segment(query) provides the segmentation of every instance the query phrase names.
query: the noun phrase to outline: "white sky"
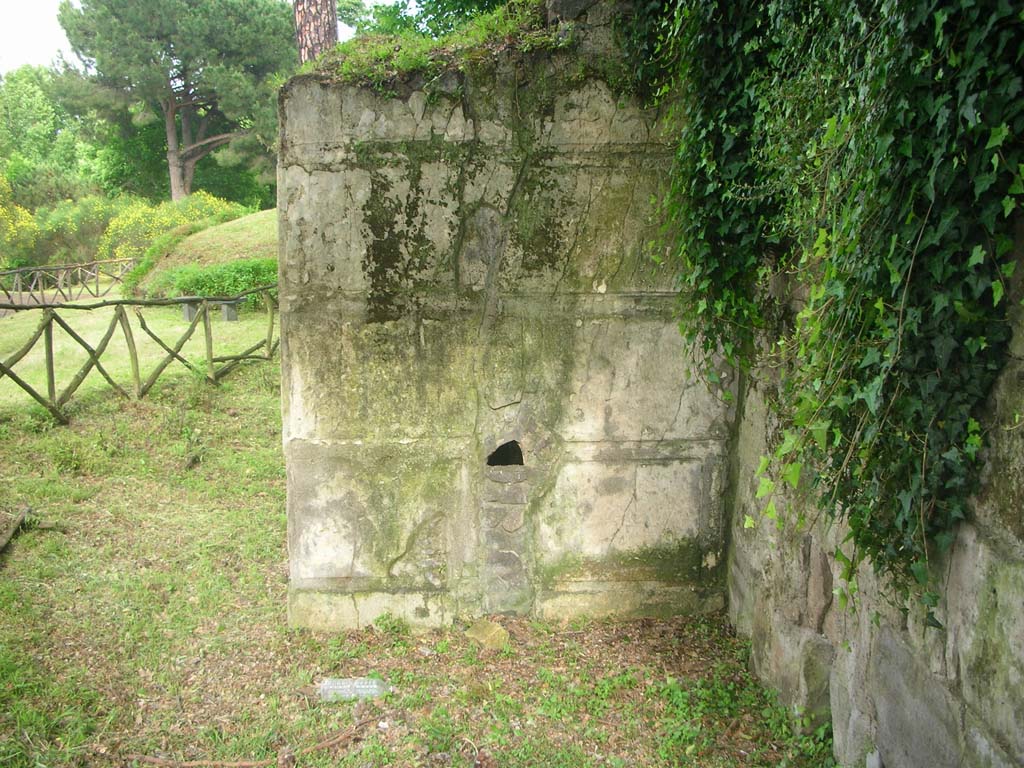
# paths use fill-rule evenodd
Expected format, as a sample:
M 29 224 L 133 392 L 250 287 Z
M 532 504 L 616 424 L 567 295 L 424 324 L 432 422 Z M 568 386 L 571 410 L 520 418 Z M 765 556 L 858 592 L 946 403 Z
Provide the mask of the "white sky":
M 65 36 L 57 20 L 57 13 L 60 0 L 0 0 L 0 75 L 25 64 L 48 66 L 55 60 L 59 51 L 63 51 L 69 61 L 75 60 Z
M 61 0 L 0 0 L 0 76 L 28 63 L 41 67 L 48 67 L 56 58 L 61 51 L 68 60 L 74 63 L 78 61 L 57 21 L 57 9 Z M 352 37 L 352 29 L 342 24 L 338 28 L 342 41 Z M 385 0 L 371 0 L 366 4 L 374 5 Z
M 60 51 L 69 62 L 78 63 L 57 20 L 57 14 L 60 0 L 0 0 L 0 74 L 4 74 L 25 64 L 48 66 L 56 60 Z M 354 31 L 344 25 L 339 25 L 340 37 L 343 41 L 351 36 Z M 382 0 L 370 0 L 369 4 L 375 4 Z

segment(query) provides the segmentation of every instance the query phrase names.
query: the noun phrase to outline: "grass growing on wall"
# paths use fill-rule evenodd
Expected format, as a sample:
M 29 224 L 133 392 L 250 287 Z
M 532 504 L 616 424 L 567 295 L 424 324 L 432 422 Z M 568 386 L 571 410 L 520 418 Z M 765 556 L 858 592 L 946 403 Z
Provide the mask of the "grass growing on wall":
M 434 76 L 448 69 L 465 67 L 490 59 L 497 51 L 511 48 L 522 51 L 555 49 L 571 45 L 571 36 L 559 32 L 558 28 L 545 26 L 543 4 L 530 0 L 513 0 L 493 11 L 476 16 L 453 32 L 437 38 L 413 30 L 391 35 L 375 34 L 360 36 L 341 44 L 304 69 L 336 80 L 382 89 L 395 80 L 413 73 Z

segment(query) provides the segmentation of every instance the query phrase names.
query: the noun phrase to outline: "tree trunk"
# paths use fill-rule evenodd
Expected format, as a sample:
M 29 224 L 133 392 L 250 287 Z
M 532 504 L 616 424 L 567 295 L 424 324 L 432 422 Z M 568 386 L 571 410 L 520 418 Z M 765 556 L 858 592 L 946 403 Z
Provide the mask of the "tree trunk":
M 296 36 L 301 64 L 313 59 L 337 43 L 337 12 L 335 0 L 295 0 L 294 9 Z
M 167 158 L 172 202 L 186 198 L 190 193 L 190 183 L 186 184 L 185 171 L 185 165 L 182 159 L 179 147 L 178 133 L 173 104 L 164 108 L 165 129 L 167 144 Z

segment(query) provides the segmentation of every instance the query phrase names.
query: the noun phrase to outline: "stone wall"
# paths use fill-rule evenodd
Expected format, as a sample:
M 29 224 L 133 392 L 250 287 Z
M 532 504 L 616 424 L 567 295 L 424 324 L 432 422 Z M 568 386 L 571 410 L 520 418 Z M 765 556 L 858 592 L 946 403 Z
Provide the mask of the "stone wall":
M 832 554 L 846 531 L 819 523 L 804 531 L 778 530 L 766 519 L 753 529 L 743 528 L 745 514 L 757 515 L 754 476 L 775 425 L 764 403 L 773 378 L 764 374 L 743 396 L 738 428 L 735 503 L 731 516 L 728 582 L 730 616 L 737 629 L 751 638 L 753 670 L 769 685 L 778 689 L 784 701 L 818 722 L 832 717 L 836 754 L 842 765 L 899 768 L 1008 768 L 1024 764 L 1024 428 L 1017 428 L 1024 404 L 1024 325 L 1018 308 L 1012 357 L 994 389 L 987 420 L 989 442 L 982 488 L 973 505 L 974 518 L 961 526 L 951 550 L 931 563 L 942 597 L 936 614 L 944 629 L 926 628 L 920 608 L 913 604 L 893 606 L 868 565 L 858 572 L 859 600 L 857 611 L 841 610 L 833 596 L 840 570 Z
M 672 154 L 670 132 L 568 54 L 506 54 L 470 73 L 404 81 L 388 96 L 314 76 L 297 77 L 283 90 L 279 185 L 285 441 L 289 488 L 290 621 L 322 629 L 360 626 L 389 611 L 424 626 L 491 611 L 552 617 L 654 614 L 711 610 L 725 604 L 738 631 L 752 638 L 752 667 L 789 704 L 816 723 L 831 719 L 842 765 L 899 768 L 1024 766 L 1024 427 L 1024 332 L 1016 336 L 1011 361 L 992 396 L 986 474 L 973 519 L 961 527 L 951 551 L 932 562 L 942 590 L 941 630 L 927 629 L 915 606 L 892 606 L 868 566 L 859 572 L 859 610 L 841 610 L 834 598 L 838 571 L 832 554 L 845 531 L 819 522 L 802 531 L 742 523 L 757 512 L 755 472 L 776 428 L 766 404 L 776 383 L 768 371 L 736 384 L 736 412 L 687 377 L 687 357 L 673 319 L 675 274 L 654 266 L 645 249 L 655 236 L 652 203 Z M 609 5 L 561 0 L 595 28 L 580 50 L 607 49 Z
M 289 494 L 290 619 L 294 624 L 328 629 L 363 625 L 386 611 L 428 626 L 475 613 L 508 612 L 558 617 L 698 612 L 724 606 L 724 484 L 731 412 L 696 380 L 688 382 L 686 356 L 672 313 L 675 274 L 654 265 L 646 249 L 655 236 L 651 205 L 672 154 L 652 115 L 621 98 L 571 56 L 508 54 L 471 71 L 403 82 L 391 96 L 309 75 L 294 79 L 283 89 L 279 185 L 284 422 Z M 523 463 L 492 467 L 487 460 L 499 447 L 515 442 Z

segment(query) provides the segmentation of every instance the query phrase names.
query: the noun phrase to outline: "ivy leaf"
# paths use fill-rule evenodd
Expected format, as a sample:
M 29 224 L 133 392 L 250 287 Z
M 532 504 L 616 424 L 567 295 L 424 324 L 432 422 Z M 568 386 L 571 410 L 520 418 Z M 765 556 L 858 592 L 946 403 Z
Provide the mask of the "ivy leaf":
M 985 147 L 986 151 L 1001 146 L 1009 134 L 1009 126 L 1004 122 L 1003 124 L 992 129 L 990 137 Z
M 763 514 L 767 519 L 773 520 L 777 520 L 778 517 L 775 502 L 773 499 L 769 500 L 765 507 Z
M 968 267 L 973 267 L 983 263 L 986 253 L 984 248 L 980 245 L 975 245 L 971 252 L 971 254 L 968 263 Z
M 921 560 L 918 560 L 910 564 L 910 569 L 916 581 L 922 586 L 927 584 L 928 580 L 928 568 L 927 563 Z
M 743 525 L 744 529 L 751 529 L 756 527 L 756 522 L 753 517 L 748 514 L 744 516 L 744 520 Z
M 774 481 L 767 477 L 761 477 L 755 497 L 758 499 L 764 498 L 774 492 L 775 486 Z
M 794 451 L 798 444 L 798 437 L 796 433 L 790 430 L 785 430 L 783 441 L 776 451 L 775 456 L 780 459 L 786 456 Z
M 998 280 L 992 283 L 993 301 L 993 306 L 998 306 L 1004 294 L 1004 288 L 1002 283 Z
M 793 462 L 786 465 L 782 475 L 783 479 L 794 489 L 798 488 L 802 468 L 802 464 L 798 462 Z
M 974 182 L 975 202 L 979 199 L 983 193 L 989 189 L 996 180 L 996 172 L 992 171 L 991 173 L 979 174 L 974 177 Z
M 768 456 L 761 456 L 758 468 L 756 474 L 756 476 L 764 475 L 768 468 L 771 460 Z
M 819 447 L 823 450 L 827 448 L 828 432 L 831 425 L 830 421 L 820 421 L 813 424 L 809 427 L 812 436 Z

